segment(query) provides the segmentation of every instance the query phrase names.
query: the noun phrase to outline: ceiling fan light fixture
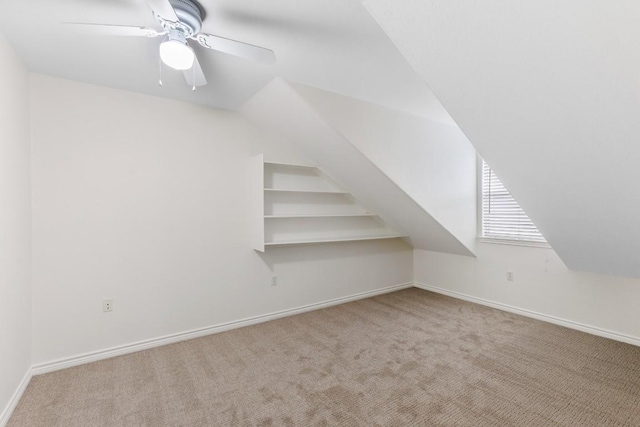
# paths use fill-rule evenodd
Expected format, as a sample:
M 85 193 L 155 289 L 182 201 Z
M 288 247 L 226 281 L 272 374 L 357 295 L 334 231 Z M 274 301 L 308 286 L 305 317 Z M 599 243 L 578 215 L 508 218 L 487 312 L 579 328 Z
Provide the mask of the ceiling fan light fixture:
M 167 40 L 160 44 L 160 57 L 163 63 L 172 68 L 179 70 L 185 70 L 189 69 L 193 66 L 195 58 L 195 54 L 192 48 L 188 46 L 186 42 L 182 42 L 178 40 Z

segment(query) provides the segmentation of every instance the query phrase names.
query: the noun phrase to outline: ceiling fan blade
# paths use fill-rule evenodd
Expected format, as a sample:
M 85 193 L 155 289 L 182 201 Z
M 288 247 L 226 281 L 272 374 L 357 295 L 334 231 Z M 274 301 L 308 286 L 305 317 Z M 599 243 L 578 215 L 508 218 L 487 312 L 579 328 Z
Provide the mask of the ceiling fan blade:
M 146 0 L 147 5 L 151 8 L 154 13 L 158 15 L 162 18 L 168 21 L 174 22 L 178 22 L 179 19 L 169 0 Z
M 86 34 L 105 35 L 130 36 L 155 37 L 165 34 L 164 32 L 159 32 L 151 28 L 145 27 L 124 26 L 103 24 L 76 23 L 66 22 L 62 24 Z
M 218 36 L 203 33 L 199 33 L 195 38 L 201 45 L 207 48 L 219 51 L 266 64 L 272 64 L 275 60 L 275 55 L 273 51 L 269 49 Z
M 186 81 L 189 86 L 196 87 L 207 85 L 207 81 L 204 74 L 196 55 L 194 59 L 194 63 L 191 69 L 185 70 L 183 72 Z

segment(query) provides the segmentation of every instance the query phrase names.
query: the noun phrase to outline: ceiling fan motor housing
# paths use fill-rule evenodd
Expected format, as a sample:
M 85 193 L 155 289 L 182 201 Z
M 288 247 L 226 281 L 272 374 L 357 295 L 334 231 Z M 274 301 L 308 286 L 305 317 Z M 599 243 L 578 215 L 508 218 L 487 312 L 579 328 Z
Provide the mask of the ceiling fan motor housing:
M 202 27 L 202 22 L 204 18 L 204 11 L 198 3 L 190 0 L 170 0 L 171 5 L 179 19 L 179 22 L 175 23 L 158 17 L 161 25 L 170 33 L 174 30 L 176 30 L 184 32 L 186 37 L 191 37 L 199 33 Z

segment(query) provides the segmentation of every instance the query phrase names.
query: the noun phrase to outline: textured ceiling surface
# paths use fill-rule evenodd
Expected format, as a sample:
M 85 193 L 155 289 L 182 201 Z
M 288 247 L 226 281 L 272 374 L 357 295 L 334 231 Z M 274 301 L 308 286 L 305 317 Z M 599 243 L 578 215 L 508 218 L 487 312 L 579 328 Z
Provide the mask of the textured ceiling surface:
M 263 65 L 195 46 L 209 84 L 193 93 L 185 83 L 181 73 L 165 68 L 162 78 L 164 85 L 159 87 L 159 39 L 78 34 L 60 23 L 75 22 L 158 27 L 144 0 L 3 0 L 0 18 L 0 30 L 9 40 L 31 71 L 69 79 L 187 101 L 225 109 L 235 109 L 274 78 L 278 77 L 446 122 L 451 120 L 435 97 L 398 51 L 359 0 L 325 0 L 319 3 L 294 0 L 200 0 L 206 13 L 202 31 L 272 49 L 278 56 L 274 65 Z

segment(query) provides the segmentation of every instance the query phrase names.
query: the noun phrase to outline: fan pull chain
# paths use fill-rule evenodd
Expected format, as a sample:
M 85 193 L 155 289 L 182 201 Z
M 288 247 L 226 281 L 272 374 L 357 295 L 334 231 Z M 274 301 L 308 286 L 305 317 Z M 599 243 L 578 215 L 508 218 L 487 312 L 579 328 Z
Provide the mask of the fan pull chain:
M 196 91 L 196 87 L 195 82 L 196 82 L 195 77 L 195 62 L 193 66 L 192 65 L 193 75 L 193 84 L 192 91 L 194 92 Z
M 163 60 L 159 59 L 159 86 L 161 87 L 163 86 L 162 77 L 162 61 Z

